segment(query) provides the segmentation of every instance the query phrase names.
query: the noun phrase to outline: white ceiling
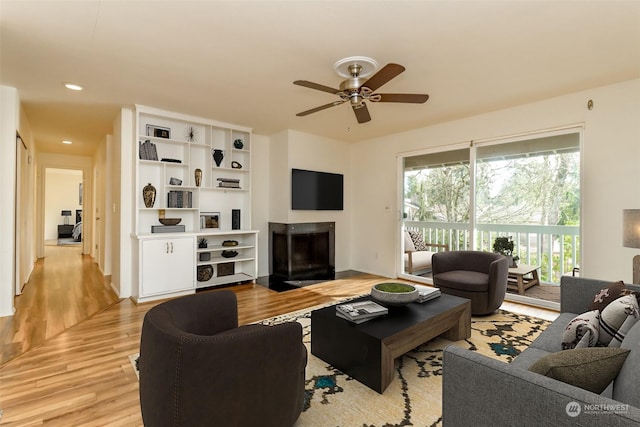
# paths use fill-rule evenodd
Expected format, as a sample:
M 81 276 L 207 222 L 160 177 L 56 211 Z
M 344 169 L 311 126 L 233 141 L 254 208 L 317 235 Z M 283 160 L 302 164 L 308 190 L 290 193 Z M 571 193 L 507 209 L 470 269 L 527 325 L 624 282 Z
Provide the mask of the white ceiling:
M 640 1 L 233 1 L 14 1 L 0 0 L 0 84 L 17 88 L 37 144 L 41 151 L 88 155 L 107 133 L 120 106 L 142 104 L 252 127 L 257 134 L 269 135 L 287 128 L 347 141 L 356 141 L 518 105 L 612 83 L 640 77 Z M 333 70 L 334 61 L 353 55 L 372 57 L 381 65 L 392 62 L 404 65 L 407 70 L 377 91 L 427 93 L 431 96 L 425 104 L 368 104 L 373 121 L 359 125 L 347 103 L 302 118 L 294 114 L 335 100 L 335 95 L 293 85 L 292 81 L 302 79 L 337 88 L 342 79 Z M 86 87 L 84 92 L 70 92 L 61 83 L 73 81 Z M 59 143 L 63 138 L 75 141 L 70 147 Z

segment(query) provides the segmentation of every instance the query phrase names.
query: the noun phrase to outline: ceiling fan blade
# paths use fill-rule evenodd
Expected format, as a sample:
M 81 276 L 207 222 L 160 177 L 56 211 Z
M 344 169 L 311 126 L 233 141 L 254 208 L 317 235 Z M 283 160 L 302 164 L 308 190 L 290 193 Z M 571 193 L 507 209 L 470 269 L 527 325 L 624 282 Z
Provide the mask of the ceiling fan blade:
M 353 108 L 353 110 L 357 119 L 358 123 L 362 124 L 367 122 L 371 120 L 371 117 L 368 111 L 367 105 L 363 103 L 361 107 L 359 108 Z
M 326 92 L 333 94 L 337 94 L 341 91 L 339 89 L 335 89 L 330 87 L 315 83 L 303 80 L 299 80 L 292 82 L 296 85 L 318 90 Z
M 402 73 L 406 69 L 401 65 L 392 63 L 386 65 L 365 82 L 362 86 L 369 88 L 372 91 L 374 91 L 385 84 L 389 81 L 397 76 Z
M 346 101 L 340 100 L 339 101 L 335 101 L 331 103 L 327 104 L 308 110 L 301 112 L 296 114 L 296 116 L 300 117 L 308 115 L 328 108 L 339 105 L 345 102 Z
M 377 101 L 374 99 L 370 100 L 376 102 L 387 102 L 412 103 L 425 103 L 429 99 L 429 95 L 425 94 L 377 94 L 381 98 Z

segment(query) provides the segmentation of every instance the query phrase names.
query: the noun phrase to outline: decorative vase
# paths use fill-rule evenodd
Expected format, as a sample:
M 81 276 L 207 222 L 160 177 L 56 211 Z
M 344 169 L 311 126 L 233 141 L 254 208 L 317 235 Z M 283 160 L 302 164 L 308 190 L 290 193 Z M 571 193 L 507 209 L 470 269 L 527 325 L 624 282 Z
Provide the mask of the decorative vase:
M 201 184 L 202 176 L 202 170 L 198 168 L 196 168 L 194 173 L 195 177 L 195 184 L 198 188 Z
M 215 162 L 218 167 L 220 166 L 224 157 L 224 153 L 223 150 L 217 149 L 212 149 L 212 155 Z
M 143 197 L 144 203 L 147 208 L 150 208 L 154 206 L 156 197 L 156 188 L 150 183 L 148 183 L 143 189 Z
M 242 149 L 243 147 L 243 140 L 241 139 L 236 139 L 233 144 L 236 149 Z

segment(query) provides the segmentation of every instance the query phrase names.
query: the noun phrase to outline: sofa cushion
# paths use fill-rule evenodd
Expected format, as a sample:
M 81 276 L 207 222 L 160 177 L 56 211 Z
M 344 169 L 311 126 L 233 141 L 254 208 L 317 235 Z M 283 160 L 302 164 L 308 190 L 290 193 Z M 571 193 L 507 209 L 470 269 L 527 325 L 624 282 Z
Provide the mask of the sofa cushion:
M 594 347 L 598 343 L 600 312 L 596 309 L 579 315 L 570 321 L 566 327 L 562 337 L 562 350 L 577 348 Z
M 488 292 L 488 274 L 473 271 L 463 270 L 453 270 L 437 274 L 437 286 L 446 288 L 448 287 L 452 287 L 458 290 L 473 292 Z
M 545 329 L 533 342 L 529 347 L 538 348 L 550 352 L 562 351 L 561 341 L 567 324 L 578 314 L 567 312 L 565 313 L 561 313 L 554 322 Z
M 532 365 L 529 370 L 581 388 L 598 394 L 605 390 L 610 383 L 615 379 L 622 367 L 630 351 L 627 349 L 594 347 L 596 348 L 582 348 L 562 351 L 550 354 L 541 358 Z
M 631 350 L 614 383 L 612 397 L 616 400 L 640 408 L 640 368 L 640 338 L 640 322 L 637 322 L 627 334 L 621 344 L 620 348 Z
M 413 231 L 408 231 L 408 233 L 410 237 L 416 251 L 425 251 L 428 249 L 424 241 L 422 236 L 419 232 Z
M 528 370 L 531 365 L 541 358 L 551 353 L 547 351 L 539 348 L 530 347 L 526 349 L 510 362 L 510 365 L 519 368 L 523 369 Z
M 591 303 L 588 308 L 589 311 L 594 310 L 599 310 L 600 312 L 609 304 L 623 295 L 623 292 L 625 289 L 624 283 L 621 281 L 611 283 L 611 284 L 601 289 L 594 297 Z
M 626 295 L 617 299 L 605 307 L 600 316 L 599 326 L 600 332 L 598 342 L 603 345 L 607 345 L 611 347 L 619 347 L 626 334 L 637 321 L 640 317 L 639 308 L 635 295 Z

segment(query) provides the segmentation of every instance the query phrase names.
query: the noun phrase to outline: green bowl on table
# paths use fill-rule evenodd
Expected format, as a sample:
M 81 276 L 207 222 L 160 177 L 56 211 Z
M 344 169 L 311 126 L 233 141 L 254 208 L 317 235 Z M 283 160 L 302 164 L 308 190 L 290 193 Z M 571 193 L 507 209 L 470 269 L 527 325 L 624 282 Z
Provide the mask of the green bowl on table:
M 371 297 L 376 301 L 384 305 L 404 305 L 416 301 L 419 296 L 419 291 L 412 285 L 404 283 L 390 282 L 382 283 L 373 286 L 371 290 Z

